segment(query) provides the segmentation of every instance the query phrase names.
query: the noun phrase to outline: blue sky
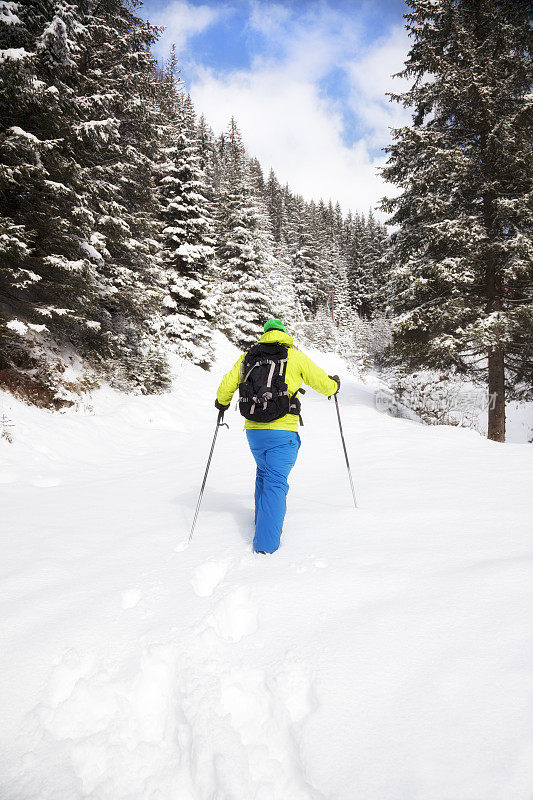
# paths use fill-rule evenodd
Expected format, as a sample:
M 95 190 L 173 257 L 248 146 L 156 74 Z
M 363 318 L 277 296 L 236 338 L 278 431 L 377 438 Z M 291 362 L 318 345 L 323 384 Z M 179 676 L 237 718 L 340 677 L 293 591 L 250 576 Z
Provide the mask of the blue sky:
M 401 69 L 409 45 L 401 17 L 405 11 L 404 0 L 290 0 L 271 2 L 261 0 L 146 0 L 141 13 L 152 22 L 167 27 L 153 53 L 164 60 L 172 42 L 176 42 L 183 78 L 199 113 L 203 113 L 217 134 L 225 128 L 232 114 L 236 117 L 249 153 L 258 157 L 266 173 L 272 165 L 281 182 L 288 182 L 292 189 L 308 197 L 339 200 L 344 207 L 365 211 L 388 191 L 377 171 L 384 162 L 383 148 L 390 140 L 389 127 L 405 123 L 408 119 L 405 110 L 389 102 L 384 92 L 401 88 L 402 81 L 391 81 L 391 74 Z

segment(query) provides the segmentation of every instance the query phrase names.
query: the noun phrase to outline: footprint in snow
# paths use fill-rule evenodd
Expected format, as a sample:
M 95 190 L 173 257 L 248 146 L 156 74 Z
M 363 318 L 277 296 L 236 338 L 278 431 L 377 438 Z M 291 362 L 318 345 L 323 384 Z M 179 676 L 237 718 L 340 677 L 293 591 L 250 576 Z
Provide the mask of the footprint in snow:
M 284 709 L 292 725 L 299 726 L 317 708 L 318 704 L 316 699 L 314 682 L 304 665 L 291 658 L 289 658 L 284 666 L 267 680 L 269 689 L 275 699 Z
M 48 488 L 57 486 L 61 485 L 61 481 L 59 478 L 42 476 L 38 476 L 31 481 L 31 485 L 41 488 Z
M 299 563 L 292 563 L 291 565 L 294 569 L 297 574 L 303 574 L 309 571 L 309 569 L 321 569 L 325 568 L 329 566 L 328 562 L 324 559 L 320 559 L 311 560 L 309 564 Z
M 122 592 L 122 609 L 126 610 L 135 607 L 139 602 L 141 598 L 141 591 L 136 589 L 130 589 Z
M 0 484 L 8 484 L 13 483 L 19 480 L 19 475 L 15 473 L 8 471 L 0 471 Z
M 227 571 L 229 564 L 229 560 L 221 561 L 208 561 L 200 565 L 196 570 L 191 582 L 194 590 L 198 596 L 206 597 L 211 595 L 216 587 L 224 577 Z
M 219 601 L 211 615 L 207 618 L 207 622 L 221 638 L 234 642 L 240 641 L 243 637 L 254 633 L 257 629 L 257 610 L 255 603 L 251 600 L 249 591 L 244 587 L 239 587 L 228 594 Z

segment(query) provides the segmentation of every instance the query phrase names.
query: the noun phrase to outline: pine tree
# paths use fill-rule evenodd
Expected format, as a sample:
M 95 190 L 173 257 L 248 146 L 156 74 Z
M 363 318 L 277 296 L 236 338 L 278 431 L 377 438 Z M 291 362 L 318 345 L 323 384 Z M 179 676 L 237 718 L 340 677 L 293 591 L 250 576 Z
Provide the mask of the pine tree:
M 84 46 L 79 61 L 79 106 L 83 113 L 83 120 L 78 127 L 79 158 L 82 178 L 90 193 L 90 203 L 93 215 L 93 231 L 87 244 L 98 273 L 98 289 L 99 321 L 107 347 L 101 354 L 105 363 L 113 363 L 111 377 L 118 372 L 128 382 L 133 381 L 146 391 L 149 387 L 143 374 L 143 363 L 154 360 L 149 344 L 153 333 L 151 321 L 162 300 L 158 284 L 156 196 L 155 175 L 161 144 L 160 135 L 164 120 L 164 111 L 161 107 L 161 81 L 150 50 L 159 33 L 158 29 L 136 16 L 139 0 L 126 4 L 121 0 L 102 0 L 88 9 Z M 161 362 L 162 385 L 167 381 L 165 365 Z
M 407 28 L 414 41 L 401 76 L 414 79 L 411 89 L 395 98 L 413 110 L 413 125 L 395 130 L 384 177 L 402 189 L 401 196 L 383 202 L 384 209 L 393 213 L 391 223 L 400 227 L 393 237 L 396 308 L 402 314 L 395 335 L 395 352 L 412 368 L 422 364 L 441 369 L 452 369 L 475 378 L 486 377 L 489 394 L 488 438 L 505 441 L 505 382 L 511 390 L 523 381 L 532 387 L 533 315 L 526 288 L 533 283 L 531 235 L 532 211 L 529 199 L 532 157 L 530 90 L 533 80 L 530 2 L 520 0 L 408 0 Z
M 4 39 L 10 55 L 0 66 L 0 95 L 3 106 L 0 157 L 1 227 L 7 236 L 0 245 L 0 302 L 4 325 L 0 325 L 4 368 L 29 371 L 46 383 L 50 347 L 73 348 L 86 359 L 106 370 L 113 362 L 112 375 L 135 380 L 141 388 L 149 389 L 141 363 L 153 364 L 155 355 L 149 348 L 149 315 L 157 295 L 154 278 L 154 225 L 153 158 L 158 146 L 155 101 L 155 65 L 148 51 L 158 33 L 119 0 L 104 0 L 96 6 L 69 5 L 57 0 L 30 0 L 16 7 L 15 19 Z M 14 345 L 14 330 L 22 343 Z M 164 363 L 159 372 L 164 383 Z
M 350 314 L 350 304 L 348 280 L 348 260 L 343 251 L 343 223 L 341 210 L 338 202 L 334 208 L 331 199 L 327 206 L 319 206 L 319 212 L 322 208 L 321 256 L 320 255 L 322 280 L 318 285 L 322 290 L 331 313 L 332 321 L 337 325 L 342 324 L 344 327 L 349 324 Z
M 254 193 L 259 199 L 263 200 L 265 195 L 265 182 L 262 168 L 257 158 L 250 158 L 248 161 L 248 170 L 250 185 Z
M 375 313 L 384 311 L 389 301 L 388 284 L 388 240 L 385 226 L 376 220 L 371 208 L 367 218 L 358 213 L 351 219 L 348 232 L 343 234 L 343 247 L 346 251 L 348 289 L 351 306 L 362 319 L 371 319 Z
M 383 311 L 388 303 L 387 284 L 387 263 L 386 259 L 387 241 L 386 229 L 375 218 L 372 208 L 370 208 L 362 230 L 359 245 L 360 286 L 359 295 L 359 315 L 365 319 L 371 319 L 377 310 Z
M 96 279 L 95 269 L 81 244 L 90 230 L 91 216 L 76 160 L 75 147 L 78 112 L 75 101 L 76 69 L 84 27 L 74 7 L 45 0 L 30 0 L 24 3 L 11 4 L 2 36 L 2 45 L 5 50 L 0 66 L 0 290 L 0 364 L 12 386 L 29 374 L 35 386 L 44 375 L 42 354 L 45 344 L 78 342 L 91 333 L 86 321 L 93 316 Z
M 315 305 L 325 305 L 331 309 L 334 302 L 334 295 L 341 271 L 340 262 L 340 255 L 336 236 L 334 208 L 331 201 L 326 205 L 321 199 L 316 207 L 315 226 L 315 250 L 317 254 L 317 269 L 314 277 Z
M 306 318 L 314 314 L 318 308 L 319 300 L 315 282 L 318 270 L 318 258 L 316 242 L 316 238 L 313 234 L 313 225 L 315 221 L 314 204 L 308 207 L 301 197 L 298 203 L 296 219 L 296 236 L 297 250 L 294 257 L 294 279 L 297 295 L 302 307 L 303 312 Z
M 272 257 L 269 261 L 269 266 L 267 274 L 267 296 L 269 300 L 269 306 L 268 315 L 282 320 L 288 327 L 293 327 L 295 323 L 302 320 L 302 314 L 292 276 L 290 257 L 286 249 L 281 246 L 275 246 Z
M 265 231 L 266 217 L 252 190 L 249 165 L 235 120 L 232 118 L 227 131 L 221 139 L 221 155 L 224 166 L 221 192 L 218 198 L 217 258 L 224 283 L 223 296 L 223 311 L 218 321 L 219 325 L 238 346 L 247 348 L 256 340 L 261 331 L 262 324 L 269 314 L 269 295 L 266 277 L 271 256 Z
M 390 301 L 389 293 L 388 250 L 388 240 L 386 227 L 376 220 L 371 207 L 367 218 L 365 236 L 365 254 L 364 258 L 365 272 L 368 277 L 370 287 L 370 291 L 368 300 L 370 312 L 369 316 L 373 317 L 377 312 L 381 313 L 385 311 Z
M 314 326 L 311 335 L 311 340 L 314 345 L 323 352 L 331 352 L 337 350 L 338 340 L 338 332 L 332 318 L 331 309 L 325 305 L 320 305 L 316 313 L 314 320 Z
M 282 241 L 282 233 L 285 215 L 282 190 L 273 170 L 271 168 L 265 188 L 266 205 L 269 214 L 272 233 L 275 241 L 278 243 Z
M 209 295 L 209 276 L 214 255 L 213 227 L 210 205 L 205 195 L 203 178 L 199 165 L 200 159 L 194 111 L 189 96 L 176 100 L 178 112 L 172 129 L 170 146 L 165 149 L 166 160 L 161 170 L 160 189 L 161 214 L 164 222 L 161 262 L 164 270 L 167 290 L 164 305 L 167 311 L 165 318 L 165 331 L 170 340 L 176 342 L 182 356 L 207 369 L 212 362 L 211 335 L 211 322 L 214 312 Z
M 210 201 L 214 201 L 215 197 L 220 190 L 222 167 L 219 149 L 213 132 L 207 124 L 205 118 L 202 114 L 198 120 L 197 129 L 197 137 L 199 161 L 199 167 L 203 177 L 203 182 L 205 195 Z
M 284 211 L 281 229 L 281 237 L 283 242 L 286 246 L 292 262 L 298 249 L 298 234 L 297 232 L 299 223 L 301 206 L 303 202 L 301 197 L 292 194 L 287 184 L 282 189 L 282 202 Z
M 365 268 L 366 264 L 366 223 L 363 214 L 355 213 L 347 243 L 347 267 L 348 287 L 350 302 L 352 307 L 360 317 L 365 317 L 368 311 L 369 299 L 368 282 Z

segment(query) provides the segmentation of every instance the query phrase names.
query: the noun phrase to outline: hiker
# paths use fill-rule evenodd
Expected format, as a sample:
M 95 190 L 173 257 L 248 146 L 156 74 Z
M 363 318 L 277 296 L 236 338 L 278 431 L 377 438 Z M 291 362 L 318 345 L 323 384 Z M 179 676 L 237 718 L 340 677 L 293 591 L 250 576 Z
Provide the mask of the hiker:
M 287 478 L 296 461 L 301 441 L 298 432 L 301 405 L 297 395 L 303 382 L 330 398 L 340 390 L 339 376 L 329 376 L 309 358 L 293 346 L 293 338 L 286 331 L 279 319 L 268 319 L 259 343 L 240 356 L 231 371 L 224 375 L 217 392 L 216 407 L 221 413 L 228 409 L 235 391 L 239 389 L 239 405 L 241 413 L 246 417 L 245 429 L 250 448 L 257 465 L 255 488 L 255 533 L 253 545 L 255 551 L 264 554 L 275 552 L 279 548 L 286 507 L 286 496 L 289 488 Z

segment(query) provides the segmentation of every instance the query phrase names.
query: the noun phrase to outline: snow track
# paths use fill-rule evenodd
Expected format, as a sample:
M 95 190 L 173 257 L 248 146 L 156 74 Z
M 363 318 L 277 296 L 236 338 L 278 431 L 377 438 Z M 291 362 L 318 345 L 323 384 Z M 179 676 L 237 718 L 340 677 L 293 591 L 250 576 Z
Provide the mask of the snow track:
M 272 671 L 263 664 L 243 667 L 245 644 L 235 652 L 232 646 L 257 630 L 257 608 L 246 589 L 239 587 L 222 591 L 207 614 L 176 644 L 145 644 L 136 662 L 130 663 L 126 674 L 118 664 L 111 671 L 92 659 L 85 660 L 75 651 L 68 651 L 53 672 L 44 698 L 36 712 L 39 727 L 44 731 L 48 746 L 55 742 L 81 784 L 81 796 L 109 798 L 126 797 L 280 797 L 307 798 L 320 796 L 305 785 L 298 768 L 298 733 L 304 720 L 313 710 L 312 683 L 303 666 L 289 656 Z M 56 797 L 57 786 L 49 794 Z M 36 752 L 38 762 L 44 754 Z
M 1 800 L 470 800 L 530 800 L 533 783 L 532 667 L 533 547 L 531 532 L 531 446 L 491 444 L 470 431 L 427 427 L 377 414 L 370 391 L 344 374 L 341 407 L 361 509 L 353 510 L 333 405 L 310 392 L 305 396 L 303 444 L 292 479 L 282 549 L 272 558 L 251 553 L 253 464 L 236 414 L 229 414 L 231 429 L 220 433 L 194 540 L 185 546 L 216 418 L 210 399 L 220 374 L 234 358 L 227 346 L 213 375 L 185 366 L 171 396 L 128 398 L 108 391 L 96 393 L 94 412 L 51 414 L 4 399 L 2 411 L 14 421 L 14 444 L 0 442 L 3 513 L 1 700 L 2 726 L 0 785 Z M 343 368 L 336 360 L 316 356 L 332 372 Z M 207 399 L 198 413 L 198 395 Z

